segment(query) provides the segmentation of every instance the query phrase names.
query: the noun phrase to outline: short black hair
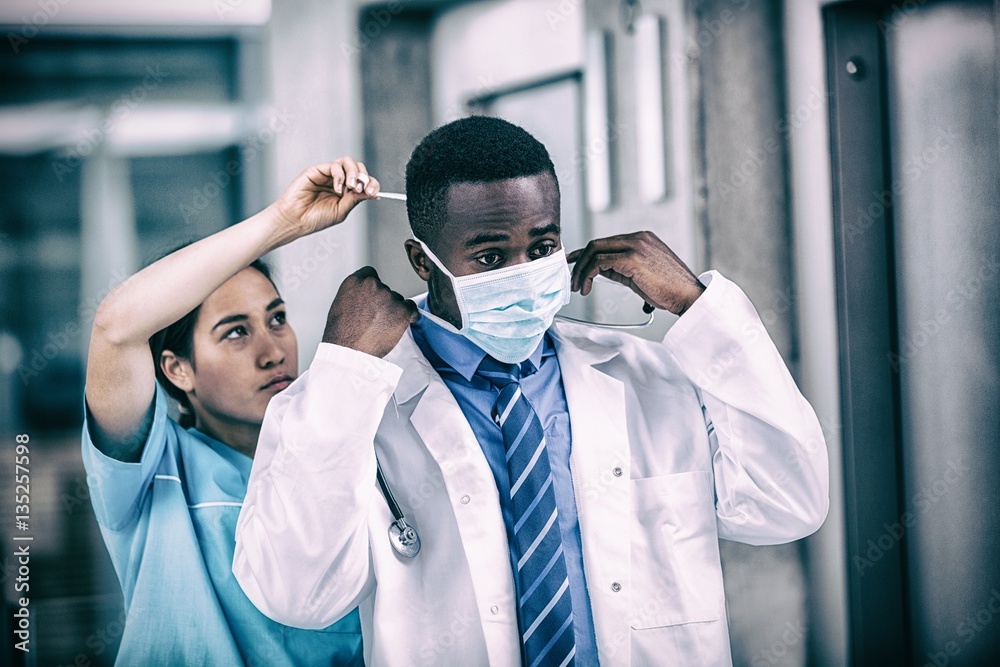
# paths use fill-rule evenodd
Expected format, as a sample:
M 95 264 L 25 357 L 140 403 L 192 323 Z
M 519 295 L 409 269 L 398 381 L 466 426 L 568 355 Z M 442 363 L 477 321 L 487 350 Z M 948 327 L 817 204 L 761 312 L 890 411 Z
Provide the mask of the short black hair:
M 553 163 L 544 145 L 524 129 L 500 118 L 473 115 L 443 125 L 426 135 L 413 151 L 406 167 L 407 212 L 412 232 L 416 237 L 429 243 L 434 242 L 446 216 L 447 196 L 450 186 L 457 183 L 483 183 L 548 173 L 552 174 L 558 193 L 558 181 Z

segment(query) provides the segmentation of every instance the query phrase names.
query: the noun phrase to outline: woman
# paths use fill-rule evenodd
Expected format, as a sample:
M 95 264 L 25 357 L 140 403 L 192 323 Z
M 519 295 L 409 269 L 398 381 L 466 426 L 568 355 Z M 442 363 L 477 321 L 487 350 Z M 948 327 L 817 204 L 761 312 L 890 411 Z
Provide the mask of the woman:
M 362 664 L 360 626 L 356 610 L 323 630 L 302 630 L 280 625 L 263 616 L 245 596 L 231 573 L 235 527 L 268 399 L 288 386 L 297 376 L 297 342 L 281 300 L 260 256 L 293 240 L 342 222 L 357 203 L 378 194 L 379 183 L 367 176 L 365 166 L 346 157 L 305 170 L 272 205 L 247 220 L 175 252 L 135 274 L 106 297 L 95 314 L 87 367 L 83 454 L 93 505 L 122 587 L 127 617 L 117 663 L 125 665 L 322 665 Z M 179 401 L 182 415 L 180 425 L 167 416 L 167 393 Z

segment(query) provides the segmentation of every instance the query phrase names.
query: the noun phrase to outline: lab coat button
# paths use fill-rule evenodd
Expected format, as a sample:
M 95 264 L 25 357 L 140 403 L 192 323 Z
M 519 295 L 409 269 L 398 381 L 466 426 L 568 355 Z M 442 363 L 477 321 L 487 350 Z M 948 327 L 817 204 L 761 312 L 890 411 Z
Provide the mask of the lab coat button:
M 499 613 L 499 608 L 496 604 L 490 607 L 490 609 L 491 613 L 495 615 Z
M 469 495 L 463 495 L 461 498 L 461 503 L 464 504 L 469 504 L 469 503 L 471 499 Z
M 616 581 L 611 583 L 611 588 L 613 592 L 618 592 L 621 590 L 621 586 L 619 582 Z
M 620 467 L 615 467 L 613 470 L 613 475 L 616 477 L 621 477 L 623 473 L 622 468 Z

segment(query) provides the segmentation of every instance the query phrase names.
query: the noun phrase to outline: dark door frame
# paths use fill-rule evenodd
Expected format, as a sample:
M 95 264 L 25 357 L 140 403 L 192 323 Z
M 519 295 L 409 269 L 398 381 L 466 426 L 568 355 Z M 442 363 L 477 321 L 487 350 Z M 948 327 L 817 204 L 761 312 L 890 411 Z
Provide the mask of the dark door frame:
M 889 4 L 881 2 L 851 2 L 827 6 L 823 11 L 825 29 L 830 110 L 834 228 L 843 445 L 850 651 L 853 665 L 911 664 L 906 581 L 906 534 L 895 529 L 904 513 L 898 379 L 888 360 L 897 350 L 895 287 L 892 229 L 893 218 L 884 47 L 878 24 Z

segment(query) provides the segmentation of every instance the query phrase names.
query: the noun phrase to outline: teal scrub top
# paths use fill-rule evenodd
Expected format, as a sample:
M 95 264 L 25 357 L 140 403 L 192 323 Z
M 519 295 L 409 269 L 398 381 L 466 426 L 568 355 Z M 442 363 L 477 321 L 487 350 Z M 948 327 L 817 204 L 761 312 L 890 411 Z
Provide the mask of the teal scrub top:
M 167 416 L 167 398 L 157 385 L 152 425 L 139 462 L 127 463 L 107 457 L 94 446 L 86 419 L 83 428 L 83 457 L 93 507 L 122 588 L 126 613 L 126 622 L 116 665 L 245 665 L 250 666 L 363 665 L 361 629 L 357 609 L 324 630 L 304 630 L 282 625 L 261 614 L 246 597 L 231 571 L 235 545 L 235 530 L 253 460 L 193 428 L 186 430 Z

